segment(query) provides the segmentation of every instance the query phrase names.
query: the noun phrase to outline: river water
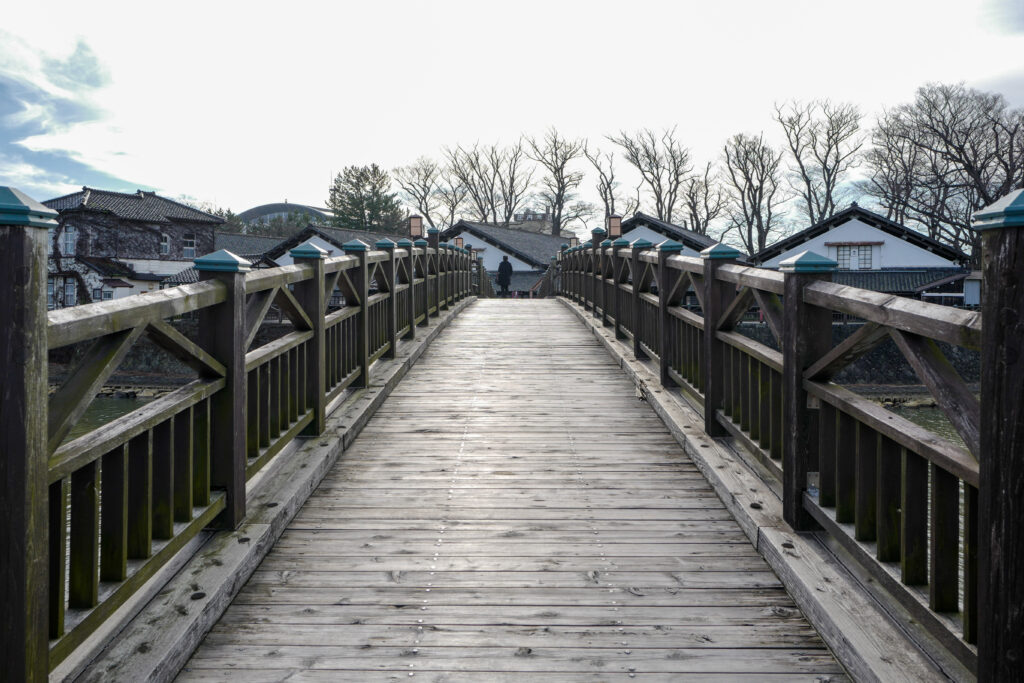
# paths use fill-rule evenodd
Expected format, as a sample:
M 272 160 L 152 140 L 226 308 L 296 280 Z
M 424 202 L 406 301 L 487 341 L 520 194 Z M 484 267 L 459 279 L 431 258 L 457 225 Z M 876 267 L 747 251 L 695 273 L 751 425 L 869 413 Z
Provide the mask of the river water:
M 65 442 L 72 440 L 89 432 L 148 403 L 151 399 L 128 398 L 97 397 L 92 401 L 83 417 L 73 427 L 66 438 Z

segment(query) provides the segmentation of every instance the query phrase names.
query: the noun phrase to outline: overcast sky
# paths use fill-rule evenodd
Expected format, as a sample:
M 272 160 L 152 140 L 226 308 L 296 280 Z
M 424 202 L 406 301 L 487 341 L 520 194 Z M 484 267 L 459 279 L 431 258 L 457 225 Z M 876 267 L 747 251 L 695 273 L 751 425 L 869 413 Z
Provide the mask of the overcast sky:
M 42 200 L 89 186 L 124 191 L 149 188 L 171 197 L 185 195 L 237 211 L 278 200 L 324 205 L 331 176 L 346 165 L 376 163 L 389 169 L 457 143 L 512 141 L 521 133 L 540 134 L 548 126 L 610 148 L 602 136 L 622 130 L 674 126 L 699 163 L 716 158 L 726 137 L 741 131 L 779 136 L 771 116 L 774 102 L 824 97 L 856 103 L 870 116 L 912 98 L 916 88 L 929 81 L 958 82 L 1004 93 L 1013 105 L 1024 106 L 1024 0 L 862 0 L 854 5 L 826 0 L 777 0 L 522 2 L 181 2 L 160 4 L 37 0 L 7 4 L 0 27 L 0 185 L 13 185 Z

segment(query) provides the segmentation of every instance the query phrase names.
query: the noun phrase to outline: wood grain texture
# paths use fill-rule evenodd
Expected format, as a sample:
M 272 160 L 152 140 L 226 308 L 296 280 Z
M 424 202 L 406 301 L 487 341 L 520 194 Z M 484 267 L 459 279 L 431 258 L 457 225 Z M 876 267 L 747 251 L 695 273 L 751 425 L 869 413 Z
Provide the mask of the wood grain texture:
M 713 680 L 792 678 L 843 680 L 842 670 L 676 441 L 593 337 L 557 301 L 482 300 L 460 315 L 425 354 L 323 481 L 181 673 L 181 680 L 269 680 L 302 675 L 354 681 L 414 676 L 431 680 L 633 680 L 674 680 L 690 674 Z

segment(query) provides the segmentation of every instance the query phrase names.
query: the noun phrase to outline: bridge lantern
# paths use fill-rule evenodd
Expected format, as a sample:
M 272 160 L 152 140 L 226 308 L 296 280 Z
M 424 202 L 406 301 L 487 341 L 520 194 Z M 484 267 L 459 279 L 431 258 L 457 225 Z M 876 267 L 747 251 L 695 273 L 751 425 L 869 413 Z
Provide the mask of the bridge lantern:
M 454 239 L 455 246 L 459 248 L 462 248 L 464 244 L 464 238 L 460 236 Z
M 417 215 L 414 215 L 409 217 L 409 233 L 410 239 L 415 240 L 423 236 L 423 218 Z
M 580 242 L 579 243 L 579 238 L 575 236 L 574 236 L 570 238 L 569 243 L 570 248 L 579 246 Z
M 613 241 L 621 236 L 621 217 L 617 215 L 612 215 L 607 218 L 607 235 L 609 239 Z

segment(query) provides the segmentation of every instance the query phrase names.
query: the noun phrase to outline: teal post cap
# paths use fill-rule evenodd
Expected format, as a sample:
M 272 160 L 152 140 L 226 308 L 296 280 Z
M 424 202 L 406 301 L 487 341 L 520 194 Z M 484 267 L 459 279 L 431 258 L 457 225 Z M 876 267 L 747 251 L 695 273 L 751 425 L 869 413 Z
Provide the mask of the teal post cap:
M 419 247 L 427 247 L 428 245 L 428 241 L 424 239 L 420 238 L 421 239 L 417 239 L 414 243 L 414 246 Z
M 591 232 L 592 236 L 596 237 L 601 236 L 605 236 L 606 232 L 603 228 L 599 227 L 595 227 Z
M 58 213 L 13 187 L 0 186 L 0 225 L 21 226 L 43 228 L 49 228 L 58 226 L 56 220 Z
M 973 229 L 979 231 L 1002 228 L 1019 227 L 1024 227 L 1024 187 L 1010 193 L 984 208 L 980 209 L 973 214 Z
M 451 246 L 447 241 L 444 241 L 439 243 L 438 247 L 447 249 Z
M 671 240 L 666 240 L 661 243 L 658 246 L 659 251 L 668 252 L 678 252 L 682 251 L 683 247 L 681 243 Z
M 288 252 L 293 259 L 324 259 L 327 255 L 327 251 L 317 245 L 310 240 L 309 240 L 295 247 Z
M 701 256 L 703 259 L 722 260 L 739 258 L 741 254 L 737 249 L 721 243 L 718 243 L 701 251 Z
M 382 238 L 374 244 L 375 249 L 393 249 L 397 246 L 395 242 L 388 238 Z
M 440 233 L 439 229 L 435 227 L 432 227 L 427 230 L 427 234 L 430 235 L 434 235 Z
M 612 241 L 608 239 L 603 240 L 600 245 L 602 247 L 611 247 L 612 245 Z
M 413 242 L 406 238 L 403 238 L 396 243 L 396 246 L 403 248 L 408 248 L 414 246 Z
M 649 248 L 653 246 L 653 244 L 647 240 L 642 238 L 638 238 L 631 245 L 633 249 L 645 249 Z
M 247 272 L 251 270 L 251 266 L 249 261 L 227 250 L 223 249 L 197 258 L 193 261 L 195 269 L 201 272 Z
M 835 261 L 808 250 L 800 253 L 779 263 L 781 272 L 796 273 L 808 273 L 831 272 L 836 271 L 839 264 Z
M 343 244 L 343 249 L 347 252 L 351 251 L 354 252 L 360 252 L 368 250 L 368 245 L 360 240 L 356 239 L 350 241 Z
M 589 240 L 580 246 L 584 247 L 582 248 L 588 249 L 593 247 L 593 242 Z
M 631 244 L 629 240 L 623 237 L 620 237 L 612 242 L 612 247 L 626 248 L 630 247 Z
M 566 251 L 569 247 L 570 246 L 566 243 L 562 243 L 560 246 L 560 250 L 562 251 Z

